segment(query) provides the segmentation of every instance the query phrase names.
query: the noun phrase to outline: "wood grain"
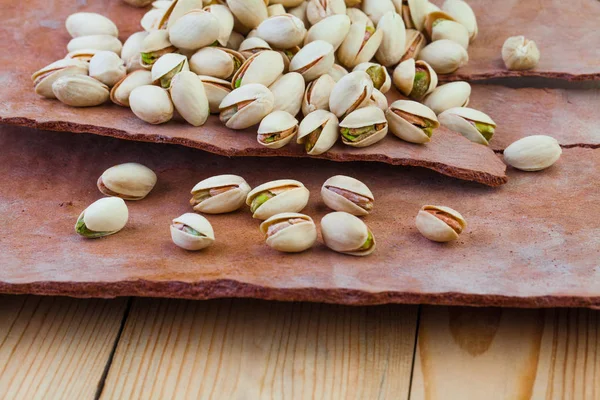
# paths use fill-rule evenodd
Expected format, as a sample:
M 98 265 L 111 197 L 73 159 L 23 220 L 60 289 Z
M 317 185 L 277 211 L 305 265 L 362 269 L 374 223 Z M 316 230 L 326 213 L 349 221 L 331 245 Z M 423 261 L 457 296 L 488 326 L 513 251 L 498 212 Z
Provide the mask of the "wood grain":
M 167 398 L 212 399 L 346 399 L 407 398 L 415 339 L 417 306 L 348 307 L 305 303 L 280 303 L 249 300 L 225 300 L 201 302 L 172 300 L 135 299 L 105 384 L 101 399 L 163 399 Z
M 600 320 L 598 311 L 577 309 L 519 310 L 515 309 L 424 307 L 421 314 L 411 396 L 411 400 L 424 399 L 600 399 L 600 382 L 597 378 L 600 373 Z
M 94 399 L 105 368 L 113 349 L 126 307 L 126 299 L 110 300 L 82 300 L 54 297 L 14 296 L 1 296 L 0 301 L 0 373 L 0 398 L 4 400 L 15 399 Z

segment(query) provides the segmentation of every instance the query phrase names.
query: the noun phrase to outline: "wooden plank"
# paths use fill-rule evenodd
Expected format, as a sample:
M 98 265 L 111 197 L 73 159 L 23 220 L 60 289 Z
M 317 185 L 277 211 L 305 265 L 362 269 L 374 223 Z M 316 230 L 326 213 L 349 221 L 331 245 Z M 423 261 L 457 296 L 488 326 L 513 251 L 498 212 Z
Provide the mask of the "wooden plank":
M 346 399 L 407 398 L 415 340 L 417 306 L 348 307 L 322 304 L 268 302 L 252 300 L 219 300 L 202 302 L 177 300 L 136 299 L 133 303 L 100 399 L 154 399 L 177 398 L 202 399 L 268 399 L 275 398 L 298 399 Z
M 4 400 L 13 399 L 94 399 L 99 385 L 103 378 L 105 367 L 112 353 L 126 307 L 127 299 L 107 300 L 85 300 L 54 297 L 20 296 L 0 296 L 0 384 L 0 398 Z
M 455 308 L 441 307 L 424 307 L 421 315 L 411 395 L 411 399 L 487 399 L 596 399 L 600 398 L 600 329 L 599 311 L 579 309 L 559 309 L 537 310 Z

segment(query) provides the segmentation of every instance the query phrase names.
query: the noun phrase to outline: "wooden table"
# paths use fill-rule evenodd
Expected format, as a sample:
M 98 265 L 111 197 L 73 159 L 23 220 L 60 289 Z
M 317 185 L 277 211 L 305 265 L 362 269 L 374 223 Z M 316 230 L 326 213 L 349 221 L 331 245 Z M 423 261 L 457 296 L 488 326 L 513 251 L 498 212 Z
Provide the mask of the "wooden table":
M 583 309 L 490 309 L 396 305 L 365 307 L 352 307 L 310 303 L 282 303 L 240 299 L 207 301 L 131 298 L 108 300 L 26 296 L 0 296 L 0 399 L 6 399 L 241 399 L 600 399 L 600 315 L 598 311 Z

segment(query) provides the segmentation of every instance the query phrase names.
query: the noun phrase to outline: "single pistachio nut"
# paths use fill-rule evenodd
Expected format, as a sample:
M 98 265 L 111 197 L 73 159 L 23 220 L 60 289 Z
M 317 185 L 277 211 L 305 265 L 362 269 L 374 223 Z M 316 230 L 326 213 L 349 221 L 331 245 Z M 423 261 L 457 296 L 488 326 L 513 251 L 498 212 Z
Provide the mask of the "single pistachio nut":
M 351 26 L 348 34 L 339 48 L 337 52 L 338 59 L 342 65 L 348 68 L 353 68 L 357 65 L 371 60 L 375 55 L 383 39 L 383 32 L 372 27 L 368 26 L 363 23 L 354 23 Z
M 231 92 L 231 86 L 229 81 L 224 80 L 208 76 L 198 75 L 199 79 L 201 80 L 204 85 L 205 92 L 208 100 L 209 105 L 210 113 L 214 114 L 220 112 L 219 107 L 224 98 Z
M 391 87 L 392 81 L 385 67 L 379 64 L 370 62 L 366 62 L 358 65 L 352 71 L 364 71 L 368 74 L 372 81 L 375 89 L 376 89 L 383 93 L 387 93 Z
M 136 32 L 129 36 L 129 38 L 124 42 L 121 53 L 121 57 L 126 66 L 131 63 L 133 59 L 137 59 L 139 63 L 141 60 L 141 55 L 142 45 L 145 39 L 149 34 L 148 32 L 144 31 L 139 31 L 141 32 Z
M 118 37 L 118 30 L 116 25 L 108 18 L 100 14 L 88 12 L 79 12 L 70 15 L 66 20 L 65 23 L 66 28 L 72 38 L 94 35 L 108 35 Z
M 296 253 L 304 251 L 312 247 L 317 239 L 317 229 L 312 218 L 303 214 L 286 212 L 274 215 L 263 222 L 260 226 L 260 230 L 265 236 L 267 245 L 278 251 L 292 253 Z
M 509 165 L 520 170 L 527 171 L 539 171 L 549 167 L 555 163 L 561 157 L 562 150 L 557 140 L 549 136 L 541 135 L 533 135 L 515 141 L 504 150 L 504 161 Z
M 76 50 L 72 52 L 69 52 L 65 57 L 65 59 L 73 59 L 89 63 L 89 62 L 93 56 L 97 53 L 101 51 L 102 50 L 88 49 L 84 49 L 80 50 Z
M 292 59 L 290 63 L 290 72 L 297 72 L 303 75 L 306 82 L 309 82 L 316 79 L 321 76 L 328 73 L 333 66 L 335 61 L 334 51 L 333 46 L 329 43 L 321 40 L 317 40 L 309 43 L 298 52 Z
M 108 196 L 119 197 L 123 199 L 132 201 L 141 200 L 146 197 L 156 184 L 157 178 L 156 174 L 150 168 L 138 163 L 124 163 L 109 168 L 100 176 L 97 182 L 97 186 L 100 192 Z
M 464 47 L 453 41 L 446 39 L 442 39 L 433 42 L 424 47 L 419 54 L 417 59 L 425 61 L 433 68 L 437 74 L 447 74 L 455 72 L 459 68 L 467 64 L 468 62 L 468 54 Z
M 126 68 L 121 58 L 113 52 L 107 51 L 100 51 L 92 57 L 89 63 L 89 76 L 96 79 L 109 87 L 113 86 L 126 75 Z
M 466 107 L 469 102 L 471 91 L 471 87 L 469 83 L 461 81 L 451 82 L 441 86 L 436 87 L 424 100 L 424 104 L 435 112 L 437 115 L 451 108 L 458 107 Z
M 486 114 L 480 111 L 471 108 L 463 107 L 455 107 L 447 110 L 438 115 L 438 119 L 441 124 L 450 129 L 461 134 L 473 142 L 488 145 L 494 134 L 496 126 L 495 122 Z
M 293 116 L 297 115 L 303 105 L 303 99 L 306 85 L 304 79 L 301 74 L 294 72 L 290 72 L 279 77 L 269 88 L 274 97 L 274 111 L 278 110 L 287 112 Z
M 168 31 L 164 30 L 158 30 L 149 33 L 143 40 L 141 45 L 140 52 L 141 65 L 151 70 L 152 65 L 161 57 L 166 54 L 173 53 L 178 49 L 170 43 L 168 36 Z
M 307 0 L 306 16 L 311 25 L 314 25 L 320 21 L 332 15 L 341 14 L 346 14 L 346 6 L 343 0 Z
M 261 22 L 268 18 L 268 14 L 266 2 L 263 0 L 226 0 L 227 5 L 233 14 L 243 26 L 249 29 L 253 29 L 259 26 Z
M 405 44 L 404 53 L 400 60 L 401 63 L 406 60 L 411 58 L 415 59 L 421 50 L 425 47 L 426 43 L 426 39 L 424 35 L 419 31 L 412 29 L 407 29 L 405 32 Z
M 253 214 L 253 218 L 258 219 L 265 220 L 277 214 L 285 212 L 299 212 L 306 207 L 309 197 L 309 190 L 300 182 L 295 180 L 283 179 L 265 183 L 253 189 L 248 195 L 246 199 L 246 203 L 250 208 Z
M 351 23 L 349 17 L 344 14 L 336 14 L 328 17 L 318 22 L 309 29 L 304 40 L 304 45 L 319 40 L 325 41 L 331 44 L 335 52 L 342 43 L 349 31 Z
M 339 118 L 343 118 L 347 115 L 363 106 L 368 102 L 373 90 L 373 82 L 367 73 L 363 71 L 354 71 L 341 78 L 335 85 L 331 92 L 329 103 L 329 109 Z
M 218 175 L 206 179 L 195 185 L 191 192 L 192 196 L 190 200 L 190 204 L 196 212 L 211 214 L 219 214 L 232 212 L 237 210 L 244 205 L 247 196 L 251 189 L 248 184 L 242 177 L 234 175 Z
M 174 218 L 170 226 L 171 237 L 173 242 L 178 246 L 186 250 L 193 251 L 201 250 L 210 246 L 215 240 L 214 231 L 209 221 L 203 216 L 193 213 L 186 213 L 175 219 Z
M 208 99 L 206 95 L 203 83 L 196 74 L 190 71 L 182 71 L 173 78 L 171 86 L 169 90 L 172 102 L 177 111 L 187 122 L 193 126 L 199 126 L 204 125 L 210 113 Z
M 432 41 L 436 41 L 444 39 L 451 40 L 459 44 L 466 49 L 468 49 L 470 39 L 468 31 L 463 25 L 456 21 L 450 16 L 444 12 L 440 11 L 428 14 L 425 23 L 425 30 Z
M 301 121 L 298 132 L 297 143 L 303 145 L 307 154 L 312 155 L 319 155 L 325 153 L 334 146 L 338 138 L 339 119 L 334 114 L 325 110 L 319 109 L 307 114 L 305 118 Z
M 52 90 L 53 83 L 58 79 L 65 76 L 80 75 L 88 75 L 88 63 L 77 59 L 62 59 L 52 63 L 37 71 L 33 74 L 31 78 L 34 84 L 35 92 L 37 94 L 47 98 L 56 98 Z
M 462 24 L 467 30 L 471 41 L 475 39 L 478 33 L 478 28 L 476 18 L 474 13 L 470 6 L 464 1 L 460 0 L 446 0 L 442 6 L 442 10 L 452 17 L 458 22 Z
M 240 45 L 238 51 L 247 59 L 253 55 L 257 53 L 271 49 L 267 42 L 260 38 L 256 37 L 252 37 L 250 38 L 246 38 Z
M 336 82 L 337 82 L 343 77 L 348 74 L 348 72 L 345 68 L 338 64 L 334 64 L 328 73 L 334 80 Z
M 402 17 L 394 11 L 392 11 L 383 15 L 377 26 L 377 30 L 382 31 L 382 41 L 375 55 L 378 62 L 387 67 L 390 67 L 398 64 L 405 52 L 406 42 L 406 32 L 404 23 Z
M 312 26 L 308 20 L 306 11 L 308 6 L 308 2 L 303 0 L 298 6 L 291 8 L 287 8 L 289 14 L 293 15 L 302 20 L 306 28 Z
M 202 0 L 173 0 L 167 9 L 165 9 L 165 13 L 159 22 L 156 29 L 168 29 L 174 25 L 178 19 L 179 19 L 189 12 L 196 10 L 201 10 L 204 5 Z
M 150 85 L 143 85 L 132 90 L 129 99 L 130 106 L 132 111 L 137 117 L 146 122 L 152 124 L 161 124 L 169 121 L 173 116 L 173 104 L 167 91 L 158 86 Z
M 420 100 L 425 96 L 430 93 L 436 88 L 438 81 L 437 74 L 427 62 L 421 60 L 417 61 L 411 58 L 400 63 L 395 69 L 393 73 L 393 82 L 396 87 L 402 94 L 416 100 Z
M 245 37 L 239 33 L 234 31 L 232 31 L 226 44 L 226 47 L 233 50 L 238 50 L 245 39 Z
M 374 28 L 375 26 L 373 22 L 363 11 L 358 8 L 347 8 L 346 13 L 346 14 L 350 19 L 351 24 L 358 23 L 363 23 L 366 25 Z
M 376 247 L 376 243 L 374 235 L 363 221 L 354 215 L 341 211 L 337 211 L 325 215 L 321 220 L 321 232 L 326 246 L 332 250 L 341 253 L 356 256 L 366 256 L 372 253 Z
M 244 56 L 236 51 L 225 48 L 217 47 L 206 47 L 197 51 L 189 60 L 190 70 L 199 75 L 205 75 L 223 79 L 230 79 L 241 66 L 245 60 Z
M 52 89 L 54 96 L 64 104 L 75 107 L 88 107 L 100 105 L 106 102 L 109 98 L 109 89 L 107 86 L 95 79 L 85 75 L 71 75 L 58 78 L 52 85 Z
M 166 14 L 167 9 L 152 8 L 145 13 L 142 17 L 140 21 L 140 25 L 144 30 L 148 32 L 152 32 L 158 30 L 161 22 L 164 18 Z
M 528 70 L 536 67 L 540 58 L 540 53 L 535 42 L 531 40 L 527 40 L 524 36 L 515 36 L 507 38 L 502 48 L 502 57 L 507 69 L 512 70 Z
M 117 53 L 117 55 L 121 55 L 122 45 L 117 37 L 109 35 L 91 35 L 89 36 L 82 36 L 74 38 L 67 44 L 67 51 L 72 52 L 78 50 L 90 49 L 111 51 Z
M 466 227 L 466 222 L 461 214 L 449 207 L 429 205 L 424 205 L 416 216 L 416 226 L 420 233 L 426 238 L 432 241 L 439 242 L 447 242 L 456 240 Z
M 268 87 L 282 75 L 284 68 L 284 64 L 280 55 L 276 51 L 266 50 L 250 56 L 239 68 L 232 78 L 231 85 L 232 89 L 236 89 L 248 84 L 261 84 Z
M 272 111 L 274 106 L 274 96 L 268 88 L 261 84 L 255 83 L 251 83 L 234 90 L 223 99 L 219 107 L 220 111 L 220 119 L 229 129 L 244 129 L 259 123 L 262 119 Z
M 426 106 L 417 102 L 409 100 L 398 100 L 391 104 L 389 108 L 386 112 L 389 128 L 394 135 L 403 140 L 413 143 L 421 144 L 429 142 L 434 129 L 439 127 L 439 123 L 434 112 Z
M 220 4 L 211 4 L 205 7 L 204 6 L 204 11 L 208 12 L 215 16 L 218 22 L 219 28 L 219 32 L 217 40 L 220 45 L 226 47 L 230 39 L 232 32 L 234 24 L 234 19 L 233 15 L 227 6 Z M 239 47 L 235 47 L 236 50 Z M 241 42 L 243 39 L 239 41 Z
M 298 131 L 298 120 L 286 111 L 274 111 L 264 117 L 259 126 L 257 133 L 257 139 L 258 143 L 268 148 L 278 149 L 288 144 L 296 135 Z
M 398 14 L 402 15 L 405 25 L 407 29 L 415 29 L 421 32 L 424 28 L 425 18 L 428 11 L 428 0 L 392 0 Z
M 281 49 L 286 49 L 297 46 L 303 43 L 305 36 L 307 32 L 303 22 L 298 18 L 290 14 L 283 14 L 270 17 L 261 22 L 257 29 L 258 36 L 263 39 L 273 47 Z
M 383 111 L 385 112 L 388 108 L 388 102 L 386 96 L 378 90 L 374 89 L 369 100 L 366 104 L 366 106 L 374 106 L 379 108 Z
M 134 89 L 140 86 L 147 85 L 151 85 L 152 81 L 151 76 L 151 72 L 143 69 L 141 70 L 137 70 L 130 73 L 115 84 L 110 91 L 110 98 L 112 102 L 120 106 L 129 107 L 129 96 Z
M 183 71 L 189 71 L 189 66 L 187 57 L 181 54 L 172 53 L 168 53 L 161 56 L 152 66 L 151 73 L 152 71 L 152 78 L 153 84 L 157 84 L 166 89 L 170 88 L 172 78 L 177 74 Z
M 342 143 L 354 147 L 366 147 L 374 144 L 380 141 L 387 135 L 388 129 L 388 123 L 385 117 L 384 111 L 377 107 L 372 106 L 356 110 L 349 114 L 340 122 L 339 126 L 341 135 Z
M 316 110 L 329 110 L 329 101 L 332 90 L 336 83 L 334 79 L 326 73 L 308 84 L 303 95 L 302 104 L 302 111 L 305 116 Z
M 385 14 L 389 12 L 395 12 L 395 7 L 391 0 L 362 0 L 361 8 L 364 13 L 377 25 Z
M 116 197 L 106 197 L 98 200 L 86 208 L 79 216 L 75 225 L 75 232 L 83 237 L 93 239 L 115 234 L 125 227 L 128 220 L 128 209 L 123 199 Z
M 374 197 L 369 188 L 362 182 L 352 177 L 341 175 L 337 175 L 326 180 L 321 189 L 321 195 L 325 204 L 335 211 L 343 211 L 358 216 L 364 216 L 370 214 L 373 209 Z
M 192 10 L 182 16 L 173 24 L 168 27 L 169 41 L 175 46 L 180 49 L 195 50 L 212 44 L 218 40 L 220 31 L 218 19 L 212 13 L 202 10 Z
M 268 17 L 270 17 L 282 15 L 286 14 L 286 11 L 284 6 L 280 4 L 272 4 L 267 7 Z

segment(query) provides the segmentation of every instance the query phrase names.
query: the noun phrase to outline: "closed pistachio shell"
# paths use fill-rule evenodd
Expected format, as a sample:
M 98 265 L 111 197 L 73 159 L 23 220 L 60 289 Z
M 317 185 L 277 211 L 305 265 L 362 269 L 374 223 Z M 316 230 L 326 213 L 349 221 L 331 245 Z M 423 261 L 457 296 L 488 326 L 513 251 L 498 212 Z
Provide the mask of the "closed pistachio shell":
M 288 8 L 288 13 L 295 16 L 303 21 L 304 24 L 307 28 L 311 26 L 311 24 L 308 19 L 306 11 L 308 6 L 308 2 L 303 0 L 302 0 L 298 6 L 292 8 Z
M 386 68 L 379 64 L 374 63 L 370 62 L 366 62 L 358 65 L 352 71 L 365 71 L 369 76 L 374 84 L 374 88 L 385 94 L 388 92 L 392 85 L 392 81 L 388 73 Z
M 315 24 L 331 15 L 342 14 L 346 14 L 346 6 L 344 0 L 307 0 L 308 3 L 306 11 L 306 15 L 311 25 Z
M 150 69 L 157 60 L 164 55 L 169 53 L 173 53 L 178 49 L 170 43 L 168 36 L 168 31 L 164 30 L 151 31 L 143 40 L 140 49 L 140 62 L 145 68 Z
M 65 104 L 75 107 L 87 107 L 100 105 L 106 102 L 109 97 L 109 90 L 107 86 L 95 79 L 85 75 L 71 75 L 58 78 L 52 85 L 52 90 L 56 98 Z
M 195 251 L 211 246 L 215 239 L 214 231 L 211 224 L 207 219 L 200 215 L 192 213 L 186 213 L 173 220 L 170 229 L 172 240 L 176 245 L 186 250 Z
M 423 48 L 426 44 L 426 40 L 424 35 L 420 32 L 416 30 L 412 29 L 407 29 L 405 32 L 405 44 L 404 53 L 400 61 L 401 62 L 411 58 L 416 58 L 419 53 Z
M 307 205 L 309 197 L 309 190 L 300 182 L 295 180 L 283 179 L 265 183 L 253 189 L 248 195 L 245 203 L 250 206 L 253 214 L 253 218 L 258 219 L 265 220 L 277 214 L 287 212 L 300 212 Z
M 100 51 L 93 56 L 89 63 L 89 76 L 98 80 L 108 86 L 111 87 L 126 75 L 126 69 L 121 58 L 115 53 L 108 51 Z
M 173 117 L 173 104 L 167 91 L 157 86 L 149 85 L 136 87 L 130 94 L 129 101 L 132 112 L 139 118 L 144 121 L 151 124 L 159 124 L 167 122 Z
M 312 219 L 304 214 L 294 213 L 283 213 L 272 216 L 260 225 L 260 231 L 265 235 L 267 245 L 278 251 L 294 253 L 301 252 L 306 250 L 313 246 L 317 239 L 317 229 Z
M 194 50 L 207 46 L 215 42 L 219 37 L 219 22 L 216 17 L 212 13 L 202 10 L 192 10 L 182 16 L 174 23 L 169 25 L 168 29 L 170 42 L 175 46 L 181 49 Z
M 138 163 L 124 163 L 112 167 L 106 170 L 99 178 L 97 182 L 97 186 L 102 193 L 108 196 L 113 196 L 122 198 L 126 200 L 140 200 L 146 197 L 156 184 L 157 178 L 155 173 L 147 167 Z
M 420 144 L 429 142 L 433 130 L 439 127 L 439 123 L 434 112 L 426 106 L 418 102 L 407 100 L 398 100 L 391 104 L 389 108 L 386 112 L 386 117 L 388 121 L 390 131 L 399 138 L 412 143 Z
M 251 83 L 234 90 L 225 97 L 219 106 L 220 110 L 220 119 L 229 129 L 244 129 L 259 123 L 265 116 L 271 112 L 274 106 L 274 96 L 268 88 L 261 84 Z
M 371 106 L 356 110 L 349 114 L 341 121 L 339 125 L 343 143 L 353 147 L 366 147 L 374 144 L 380 141 L 387 135 L 388 129 L 388 124 L 384 113 L 380 108 Z
M 77 50 L 90 49 L 111 51 L 117 53 L 117 55 L 121 55 L 122 45 L 118 38 L 110 35 L 92 35 L 88 36 L 82 36 L 74 38 L 67 44 L 67 49 L 69 53 Z
M 290 72 L 279 77 L 269 88 L 273 94 L 274 98 L 274 111 L 280 110 L 285 111 L 294 116 L 298 114 L 303 104 L 303 99 L 305 91 L 305 81 L 301 74 L 293 72 Z
M 395 12 L 395 7 L 391 0 L 362 0 L 361 4 L 362 11 L 377 25 L 383 16 L 388 12 Z
M 334 64 L 328 73 L 334 80 L 336 82 L 337 82 L 343 77 L 348 74 L 348 72 L 345 68 L 338 64 Z
M 333 46 L 329 43 L 321 40 L 317 40 L 308 44 L 299 51 L 292 59 L 290 63 L 290 72 L 296 72 L 301 73 L 305 80 L 309 82 L 327 73 L 332 67 L 335 61 Z
M 410 97 L 416 100 L 420 100 L 425 96 L 433 91 L 437 87 L 438 79 L 436 73 L 427 62 L 421 60 L 417 61 L 413 59 L 407 59 L 399 64 L 395 69 L 393 73 L 393 83 L 403 95 Z
M 157 84 L 166 89 L 170 87 L 172 78 L 178 73 L 184 71 L 189 71 L 189 67 L 187 59 L 183 54 L 169 53 L 160 57 L 152 66 L 152 79 L 153 83 Z
M 406 45 L 406 35 L 405 26 L 401 16 L 392 11 L 383 15 L 377 26 L 377 30 L 382 31 L 382 41 L 375 55 L 378 62 L 387 67 L 393 66 L 398 64 L 404 54 L 404 50 Z
M 208 178 L 195 185 L 191 192 L 192 196 L 190 203 L 195 211 L 210 214 L 219 214 L 232 212 L 237 210 L 245 204 L 246 197 L 251 190 L 250 186 L 242 177 L 234 175 L 221 175 Z
M 343 118 L 348 114 L 361 107 L 368 102 L 373 90 L 373 82 L 367 73 L 363 71 L 354 71 L 341 78 L 336 84 L 331 93 L 329 101 L 329 109 L 339 118 Z
M 424 104 L 435 112 L 436 115 L 451 108 L 458 107 L 466 107 L 469 102 L 471 91 L 471 87 L 469 83 L 461 81 L 451 82 L 441 86 L 439 86 L 424 99 Z
M 168 29 L 175 24 L 177 20 L 178 20 L 186 14 L 194 10 L 200 10 L 203 8 L 203 4 L 202 0 L 174 0 L 168 8 L 167 8 L 165 13 L 158 26 L 158 29 Z
M 322 40 L 330 43 L 336 51 L 342 43 L 349 31 L 351 23 L 349 17 L 344 14 L 336 14 L 328 17 L 318 22 L 309 29 L 304 41 L 304 45 L 317 40 Z
M 329 110 L 329 101 L 332 90 L 336 83 L 330 75 L 326 74 L 308 84 L 304 93 L 302 101 L 302 111 L 305 116 L 316 110 Z
M 182 71 L 173 78 L 170 90 L 171 99 L 175 108 L 182 117 L 190 124 L 194 126 L 200 126 L 205 123 L 209 115 L 209 105 L 203 84 L 196 74 L 190 71 Z
M 549 167 L 555 163 L 561 157 L 562 150 L 557 140 L 549 136 L 541 135 L 533 135 L 515 141 L 504 150 L 504 161 L 509 165 L 515 168 L 525 171 L 539 171 Z
M 88 63 L 77 59 L 62 59 L 52 63 L 37 71 L 33 74 L 31 78 L 34 84 L 36 94 L 40 95 L 47 98 L 56 98 L 52 90 L 52 86 L 55 81 L 63 76 L 80 75 L 88 75 Z
M 240 45 L 238 51 L 247 59 L 253 55 L 260 52 L 267 50 L 271 50 L 271 47 L 263 39 L 256 37 L 252 37 L 250 38 L 246 38 Z
M 236 18 L 239 20 L 242 25 L 249 29 L 253 29 L 259 26 L 261 22 L 268 18 L 267 6 L 263 0 L 226 0 L 227 5 Z
M 354 23 L 351 26 L 348 34 L 337 52 L 338 58 L 341 64 L 348 68 L 352 68 L 361 63 L 370 61 L 376 53 L 382 41 L 383 37 L 382 31 L 369 27 L 363 23 Z
M 321 191 L 321 195 L 325 204 L 330 208 L 336 211 L 343 211 L 358 216 L 368 215 L 373 209 L 374 196 L 368 187 L 362 182 L 352 177 L 341 175 L 337 175 L 328 179 L 322 186 Z
M 463 107 L 455 107 L 447 110 L 438 115 L 438 119 L 440 123 L 451 130 L 460 133 L 468 139 L 476 143 L 488 145 L 494 133 L 496 125 L 494 121 L 486 114 L 480 111 L 471 108 Z
M 140 25 L 144 30 L 148 32 L 152 32 L 158 30 L 161 23 L 165 17 L 167 9 L 162 9 L 152 8 L 145 13 L 140 21 Z
M 462 24 L 467 30 L 469 34 L 471 41 L 475 39 L 478 33 L 478 28 L 476 18 L 474 13 L 470 6 L 465 2 L 461 0 L 446 0 L 442 6 L 442 10 L 454 18 L 458 22 Z
M 151 85 L 152 81 L 150 71 L 144 70 L 137 70 L 132 72 L 123 78 L 114 85 L 110 92 L 110 98 L 115 104 L 126 107 L 129 107 L 129 96 L 134 89 L 140 86 L 147 85 Z
M 266 18 L 257 28 L 257 34 L 268 43 L 275 48 L 286 49 L 300 45 L 302 43 L 307 32 L 303 22 L 298 18 L 290 14 L 285 14 Z
M 466 222 L 459 212 L 448 207 L 440 206 L 426 205 L 421 208 L 416 218 L 416 227 L 423 236 L 430 240 L 438 242 L 449 242 L 457 239 L 459 235 L 466 227 Z
M 118 36 L 118 30 L 115 24 L 108 18 L 100 14 L 88 12 L 80 12 L 69 15 L 66 20 L 65 23 L 66 28 L 72 38 L 94 35 L 108 35 L 116 37 Z
M 363 11 L 358 8 L 347 8 L 346 13 L 346 14 L 350 19 L 351 24 L 358 23 L 363 23 L 368 26 L 372 27 L 376 27 L 375 26 L 373 22 Z
M 443 39 L 431 43 L 423 48 L 418 55 L 418 59 L 425 61 L 439 74 L 449 74 L 468 63 L 468 54 L 464 47 L 453 41 L 445 39 Z
M 129 36 L 123 45 L 121 53 L 121 57 L 126 66 L 132 58 L 138 57 L 139 59 L 142 48 L 142 43 L 149 33 L 145 31 L 139 31 L 141 32 L 136 32 Z
M 298 131 L 298 120 L 288 112 L 282 111 L 273 111 L 262 119 L 257 132 L 257 139 L 258 143 L 268 148 L 274 149 L 278 149 L 288 144 L 296 135 Z
M 428 12 L 428 0 L 410 0 L 406 1 L 402 0 L 392 0 L 396 8 L 396 12 L 402 16 L 407 29 L 415 29 L 421 32 L 424 28 L 425 18 Z
M 224 5 L 220 4 L 212 4 L 204 8 L 204 11 L 208 12 L 215 16 L 218 22 L 219 28 L 219 32 L 217 40 L 221 46 L 227 46 L 233 29 L 234 23 L 234 19 L 232 14 L 228 7 Z M 237 50 L 237 47 L 234 48 Z
M 230 82 L 220 79 L 208 76 L 198 75 L 199 79 L 203 82 L 205 91 L 209 104 L 210 113 L 220 113 L 219 107 L 222 101 L 231 91 L 231 87 Z
M 535 68 L 539 61 L 540 57 L 540 53 L 535 42 L 531 40 L 527 40 L 524 36 L 515 36 L 507 39 L 503 45 L 502 50 L 502 57 L 506 67 L 510 70 L 525 70 Z
M 374 89 L 368 102 L 366 106 L 374 106 L 379 108 L 383 111 L 385 112 L 388 108 L 388 104 L 386 96 L 378 90 Z
M 324 153 L 334 146 L 339 136 L 338 132 L 339 124 L 338 118 L 331 112 L 324 110 L 317 110 L 308 114 L 300 123 L 297 140 L 297 144 L 303 144 L 306 152 L 310 155 L 319 155 Z
M 469 43 L 469 34 L 466 28 L 461 24 L 455 21 L 449 16 L 442 12 L 437 12 L 428 15 L 426 21 L 426 29 L 431 40 L 434 41 L 445 39 L 451 40 L 459 44 L 466 49 L 468 49 Z
M 199 75 L 204 75 L 211 76 L 222 79 L 226 79 L 231 78 L 234 73 L 238 70 L 245 60 L 244 56 L 237 52 L 226 48 L 214 47 L 206 47 L 197 51 L 189 60 L 190 70 Z
M 233 77 L 231 83 L 232 89 L 238 88 L 248 84 L 258 83 L 268 87 L 279 78 L 283 72 L 284 68 L 284 63 L 279 53 L 271 50 L 266 50 L 251 56 L 243 63 Z
M 128 209 L 123 199 L 116 197 L 107 197 L 98 200 L 86 208 L 80 215 L 75 226 L 75 231 L 80 235 L 87 238 L 95 238 L 107 236 L 116 233 L 125 227 L 128 220 Z
M 366 256 L 372 253 L 376 247 L 375 239 L 372 233 L 363 221 L 355 216 L 345 212 L 333 212 L 324 216 L 321 221 L 321 232 L 326 246 L 332 250 L 345 254 L 356 256 Z

